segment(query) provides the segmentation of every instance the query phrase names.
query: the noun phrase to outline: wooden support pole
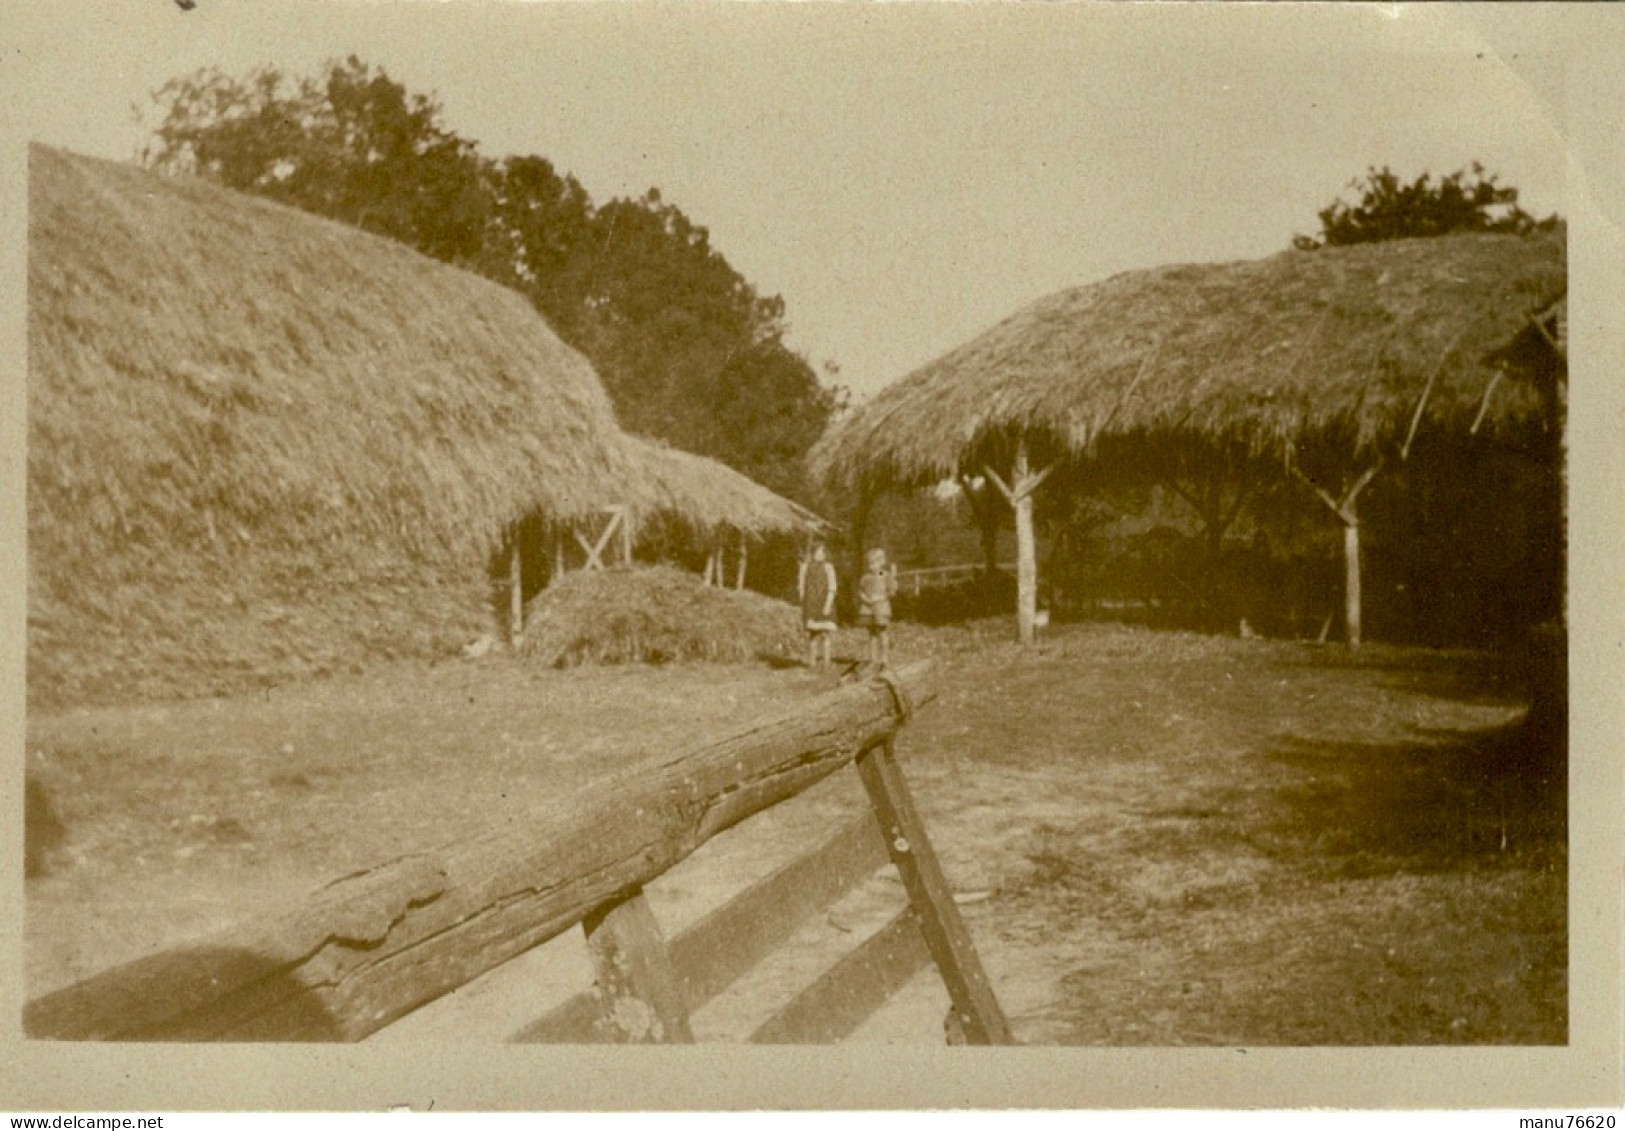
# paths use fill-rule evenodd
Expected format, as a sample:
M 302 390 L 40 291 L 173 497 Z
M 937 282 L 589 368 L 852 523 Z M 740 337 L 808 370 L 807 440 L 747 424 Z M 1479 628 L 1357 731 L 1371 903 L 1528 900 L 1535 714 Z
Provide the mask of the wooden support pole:
M 745 531 L 739 530 L 739 546 L 735 590 L 743 590 L 745 586 L 748 556 L 747 537 Z
M 968 1044 L 990 1045 L 1016 1043 L 952 897 L 952 893 L 896 761 L 890 736 L 858 758 L 857 766 L 894 862 L 901 876 L 928 947 L 951 997 L 959 1026 Z
M 565 539 L 561 528 L 555 527 L 551 533 L 553 556 L 553 574 L 550 580 L 550 584 L 556 582 L 564 576 L 567 570 Z
M 1351 650 L 1357 650 L 1362 644 L 1362 602 L 1358 514 L 1357 509 L 1358 496 L 1383 467 L 1383 461 L 1379 459 L 1358 476 L 1338 499 L 1305 475 L 1295 466 L 1288 465 L 1291 474 L 1312 489 L 1342 525 L 1344 534 L 1345 576 L 1345 617 L 1346 643 Z
M 694 1043 L 688 1015 L 661 929 L 639 887 L 630 897 L 597 909 L 582 921 L 594 970 L 595 990 L 599 1007 L 597 1029 L 607 1043 L 638 1044 Z
M 1343 509 L 1345 513 L 1343 529 L 1345 560 L 1345 620 L 1347 645 L 1352 650 L 1357 650 L 1362 644 L 1362 609 L 1359 526 L 1353 500 L 1348 500 Z
M 1018 441 L 1012 473 L 1013 500 L 1017 549 L 1018 637 L 1023 646 L 1033 644 L 1035 629 L 1037 580 L 1036 549 L 1034 533 L 1032 489 L 1037 485 L 1030 482 L 1026 445 L 1024 437 Z

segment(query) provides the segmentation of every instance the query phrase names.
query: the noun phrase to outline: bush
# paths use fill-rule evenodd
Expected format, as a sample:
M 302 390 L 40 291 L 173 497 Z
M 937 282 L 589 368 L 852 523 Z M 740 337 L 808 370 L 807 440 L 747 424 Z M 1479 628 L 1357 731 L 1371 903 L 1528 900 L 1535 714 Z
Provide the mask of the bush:
M 519 653 L 550 666 L 565 667 L 587 664 L 658 663 L 687 661 L 742 662 L 796 655 L 802 642 L 798 611 L 788 604 L 755 593 L 704 586 L 696 576 L 666 566 L 621 568 L 570 574 L 547 588 L 526 606 L 525 632 L 518 646 Z

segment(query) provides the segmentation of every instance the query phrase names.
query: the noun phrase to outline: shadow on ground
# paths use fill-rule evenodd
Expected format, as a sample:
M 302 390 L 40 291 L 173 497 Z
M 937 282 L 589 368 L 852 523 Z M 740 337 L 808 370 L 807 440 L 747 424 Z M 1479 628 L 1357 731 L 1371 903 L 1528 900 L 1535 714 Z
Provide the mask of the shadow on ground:
M 1529 866 L 1531 859 L 1564 852 L 1567 838 L 1567 746 L 1548 728 L 1529 718 L 1477 734 L 1419 731 L 1417 741 L 1394 745 L 1290 741 L 1265 759 L 1293 773 L 1275 792 L 1268 809 L 1275 817 L 1260 832 L 1264 846 L 1303 854 L 1303 866 L 1344 877 L 1379 875 L 1401 871 L 1426 874 Z

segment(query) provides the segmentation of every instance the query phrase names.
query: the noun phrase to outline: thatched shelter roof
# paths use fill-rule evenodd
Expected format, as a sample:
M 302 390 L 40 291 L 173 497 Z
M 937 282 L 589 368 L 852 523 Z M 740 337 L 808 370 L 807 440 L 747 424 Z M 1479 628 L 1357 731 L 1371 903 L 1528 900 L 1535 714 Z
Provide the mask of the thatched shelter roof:
M 1487 426 L 1510 426 L 1539 411 L 1539 396 L 1513 380 L 1493 383 L 1498 365 L 1490 356 L 1567 289 L 1564 239 L 1561 232 L 1532 237 L 1468 235 L 1283 253 L 1260 261 L 1167 267 L 1133 272 L 1045 298 L 892 385 L 826 435 L 810 456 L 814 474 L 839 490 L 863 483 L 913 485 L 980 468 L 1014 433 L 1026 435 L 1036 462 L 1087 454 L 1104 438 L 1192 436 L 1239 444 L 1258 454 L 1328 440 L 1356 455 L 1404 437 L 1421 404 L 1420 428 L 1470 426 L 1488 401 Z
M 364 653 L 421 652 L 469 630 L 468 617 L 484 608 L 485 562 L 515 517 L 537 508 L 565 520 L 602 505 L 598 484 L 625 478 L 630 461 L 606 394 L 586 361 L 559 340 L 521 296 L 389 241 L 259 199 L 36 145 L 30 148 L 28 483 L 31 690 L 49 683 L 73 698 L 114 696 L 106 681 L 170 692 L 182 671 L 204 682 L 221 671 L 317 670 Z
M 635 475 L 625 486 L 626 498 L 643 519 L 656 514 L 669 515 L 708 537 L 728 528 L 756 537 L 771 535 L 812 535 L 827 527 L 823 520 L 806 508 L 780 496 L 741 473 L 717 461 L 642 438 L 627 437 L 632 447 Z

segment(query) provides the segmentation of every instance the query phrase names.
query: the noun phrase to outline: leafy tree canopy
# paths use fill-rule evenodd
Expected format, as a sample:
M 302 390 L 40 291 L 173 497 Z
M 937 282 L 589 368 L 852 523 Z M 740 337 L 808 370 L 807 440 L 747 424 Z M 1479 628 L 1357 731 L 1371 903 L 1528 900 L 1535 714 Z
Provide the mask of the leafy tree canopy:
M 353 57 L 329 63 L 318 77 L 295 78 L 267 66 L 237 78 L 209 68 L 172 80 L 153 94 L 160 118 L 141 157 L 150 168 L 198 175 L 400 240 L 436 258 L 477 272 L 525 294 L 561 335 L 593 361 L 626 427 L 723 461 L 781 492 L 805 497 L 800 461 L 838 404 L 839 392 L 822 386 L 808 362 L 786 346 L 783 299 L 761 296 L 710 242 L 709 233 L 652 189 L 641 198 L 596 205 L 579 183 L 537 155 L 490 159 L 444 124 L 441 104 Z
M 1462 231 L 1526 233 L 1555 226 L 1559 221 L 1555 215 L 1539 220 L 1518 206 L 1518 189 L 1502 185 L 1477 162 L 1435 182 L 1427 172 L 1410 182 L 1403 181 L 1387 167 L 1369 169 L 1364 181 L 1352 180 L 1347 188 L 1359 194 L 1353 203 L 1339 199 L 1317 213 L 1322 228 L 1318 236 L 1296 235 L 1292 245 L 1301 250 L 1405 238 L 1432 237 Z

